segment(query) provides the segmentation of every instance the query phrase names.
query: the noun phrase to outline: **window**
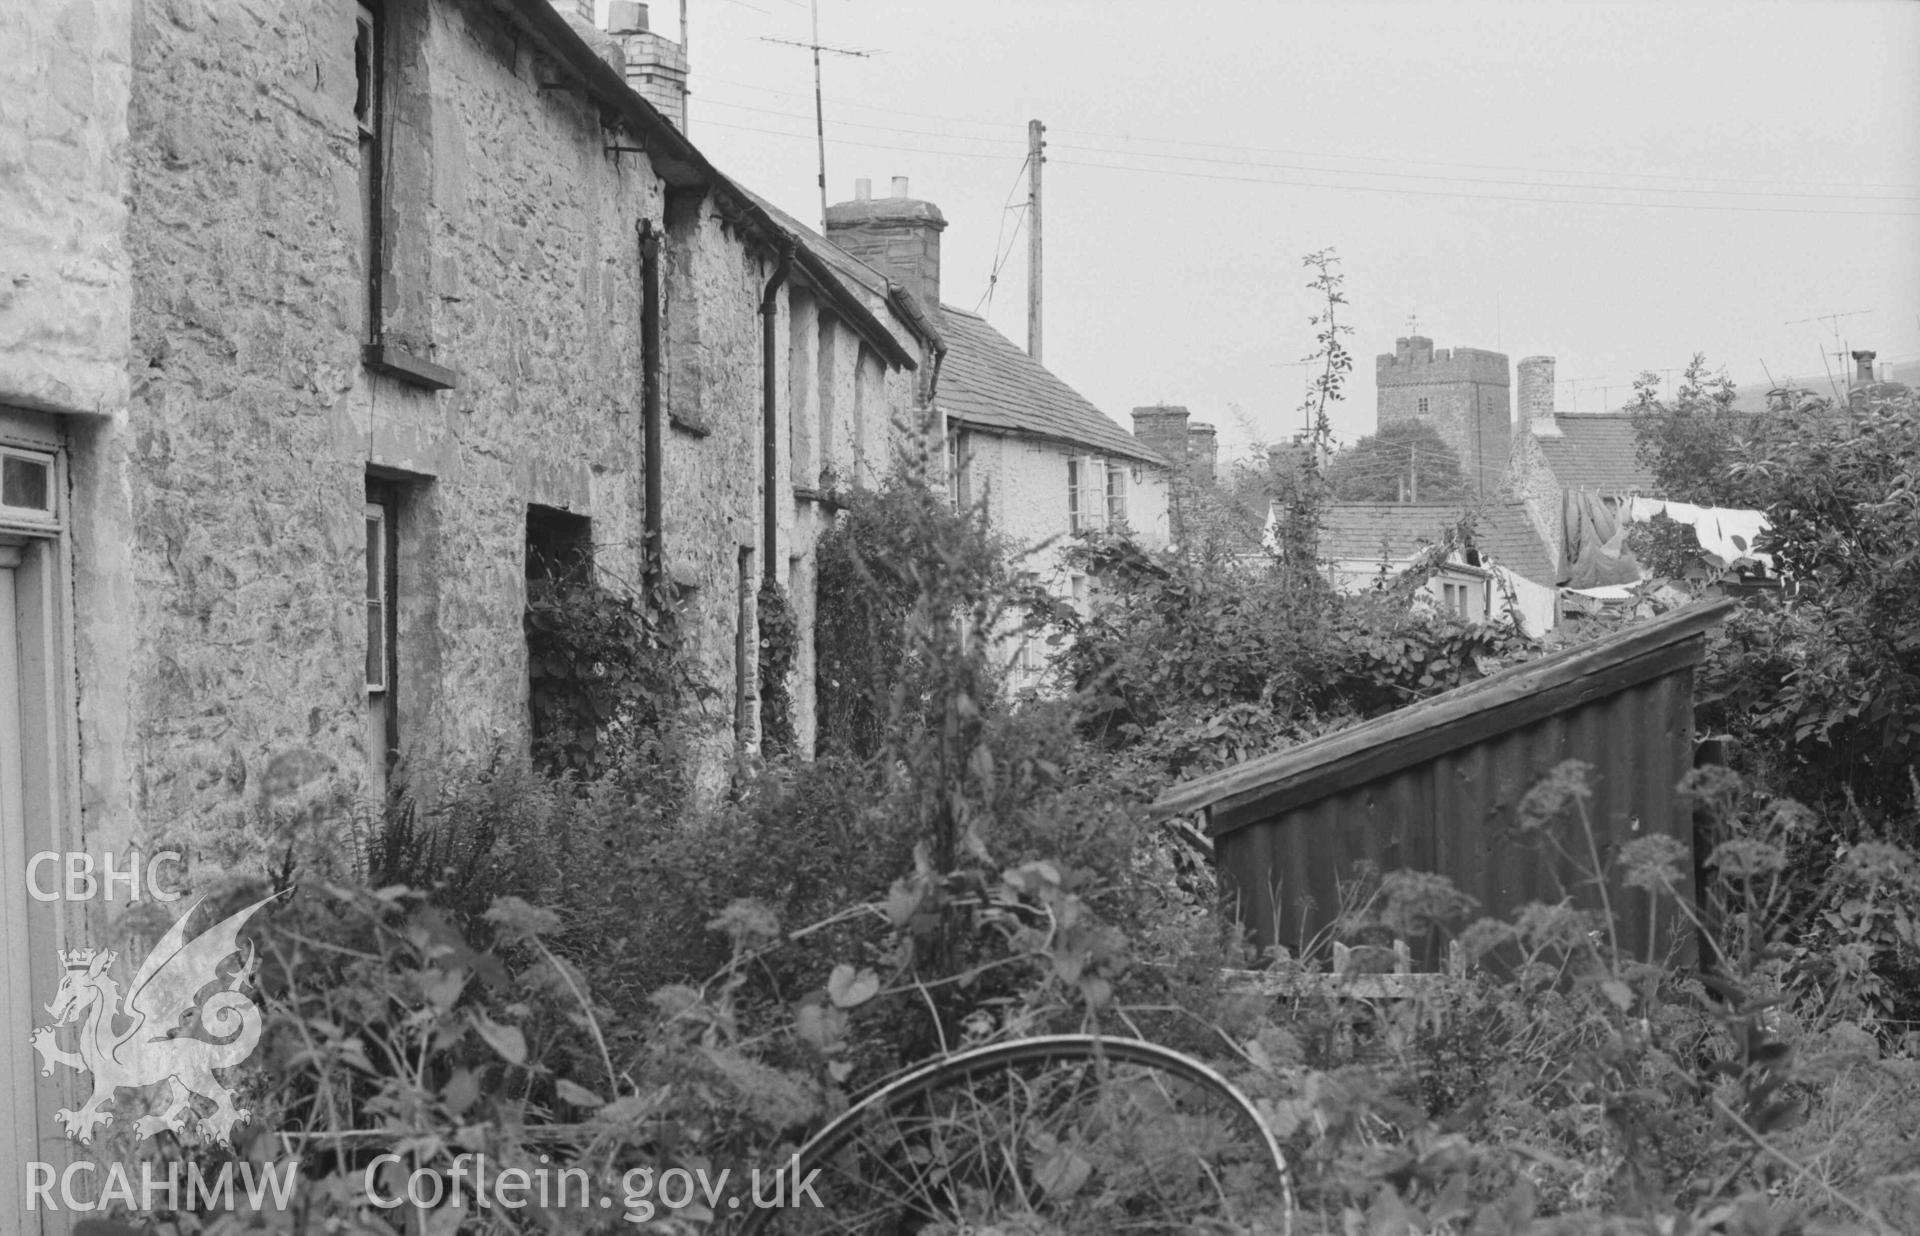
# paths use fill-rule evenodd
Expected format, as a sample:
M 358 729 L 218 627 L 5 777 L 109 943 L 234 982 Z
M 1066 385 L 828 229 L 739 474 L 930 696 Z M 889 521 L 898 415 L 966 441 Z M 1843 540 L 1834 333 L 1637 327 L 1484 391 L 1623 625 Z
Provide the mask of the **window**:
M 1069 512 L 1069 530 L 1074 533 L 1095 530 L 1103 526 L 1105 510 L 1103 471 L 1096 460 L 1084 458 L 1072 458 L 1068 462 Z
M 8 522 L 49 525 L 55 522 L 54 464 L 52 456 L 10 448 L 0 449 L 0 513 Z
M 355 114 L 358 137 L 359 184 L 363 224 L 362 259 L 366 290 L 366 327 L 363 333 L 368 342 L 377 342 L 380 334 L 381 196 L 381 148 L 380 133 L 382 76 L 379 21 L 376 12 L 364 2 L 358 6 L 354 52 L 356 79 Z
M 545 580 L 560 579 L 592 565 L 592 519 L 560 508 L 529 504 L 527 508 L 526 535 L 526 575 L 529 580 Z
M 1417 401 L 1417 412 L 1423 415 L 1429 413 L 1430 409 L 1430 400 L 1426 397 L 1420 397 Z
M 961 510 L 971 505 L 974 499 L 971 474 L 972 436 L 962 430 L 955 430 L 948 437 L 948 483 L 950 503 L 955 510 Z
M 533 607 L 544 583 L 569 584 L 591 580 L 592 532 L 590 519 L 559 508 L 528 504 L 526 516 L 525 556 L 528 602 L 524 627 L 527 654 L 530 733 L 534 758 L 550 771 L 565 771 L 576 756 L 574 729 L 581 715 L 593 715 L 593 702 L 570 659 L 557 644 L 550 615 Z
M 1105 493 L 1106 519 L 1109 526 L 1120 526 L 1126 524 L 1128 519 L 1127 491 L 1128 473 L 1126 464 L 1110 463 L 1106 467 L 1106 484 Z
M 364 511 L 366 536 L 364 589 L 366 620 L 364 673 L 367 709 L 370 788 L 377 799 L 383 800 L 400 750 L 397 708 L 397 553 L 398 493 L 395 484 L 370 478 L 367 482 Z

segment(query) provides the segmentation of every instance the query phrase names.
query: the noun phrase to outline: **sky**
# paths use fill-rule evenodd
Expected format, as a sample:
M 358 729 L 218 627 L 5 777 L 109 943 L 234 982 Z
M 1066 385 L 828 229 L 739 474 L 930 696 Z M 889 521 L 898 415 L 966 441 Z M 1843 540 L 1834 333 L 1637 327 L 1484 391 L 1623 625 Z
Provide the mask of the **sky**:
M 1374 359 L 1403 335 L 1557 361 L 1559 411 L 1617 409 L 1640 370 L 1680 370 L 1697 350 L 1744 388 L 1824 374 L 1836 348 L 1874 348 L 1884 362 L 1920 359 L 1920 3 L 1898 0 L 1713 3 L 1391 3 L 1384 0 L 1140 3 L 1123 0 L 817 0 L 820 43 L 868 55 L 822 54 L 828 198 L 848 200 L 861 176 L 883 195 L 896 175 L 944 211 L 942 297 L 1026 343 L 1026 122 L 1043 121 L 1044 363 L 1127 428 L 1133 406 L 1172 402 L 1217 425 L 1229 450 L 1298 430 L 1315 305 L 1303 256 L 1332 248 L 1343 274 L 1355 374 L 1332 417 L 1337 439 L 1349 442 L 1375 426 Z M 820 219 L 810 53 L 811 34 L 809 0 L 688 0 L 689 135 L 723 169 L 805 221 Z M 677 38 L 679 5 L 655 0 L 653 28 Z

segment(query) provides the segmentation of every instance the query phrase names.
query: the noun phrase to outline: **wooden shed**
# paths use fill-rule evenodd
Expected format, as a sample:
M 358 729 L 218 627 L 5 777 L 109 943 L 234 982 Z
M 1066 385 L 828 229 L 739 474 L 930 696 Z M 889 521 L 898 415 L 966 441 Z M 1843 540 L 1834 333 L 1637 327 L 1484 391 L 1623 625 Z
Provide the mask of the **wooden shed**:
M 1158 818 L 1202 812 L 1223 884 L 1255 943 L 1298 950 L 1332 921 L 1358 862 L 1444 874 L 1479 903 L 1481 914 L 1505 918 L 1528 902 L 1554 903 L 1571 894 L 1576 905 L 1599 908 L 1599 895 L 1561 848 L 1583 857 L 1589 852 L 1576 820 L 1556 824 L 1560 848 L 1515 828 L 1516 806 L 1543 775 L 1565 760 L 1580 759 L 1593 767 L 1590 816 L 1600 854 L 1609 867 L 1622 844 L 1658 832 L 1694 847 L 1692 815 L 1674 788 L 1694 763 L 1693 675 L 1704 654 L 1704 633 L 1734 610 L 1735 602 L 1723 600 L 1684 607 L 1635 627 L 1518 666 L 1343 731 L 1176 786 L 1153 805 Z M 1663 952 L 1670 940 L 1672 911 L 1649 923 L 1649 893 L 1624 888 L 1616 870 L 1608 885 L 1621 945 L 1642 956 L 1654 934 Z M 1440 942 L 1433 938 L 1409 942 L 1425 967 L 1436 965 Z

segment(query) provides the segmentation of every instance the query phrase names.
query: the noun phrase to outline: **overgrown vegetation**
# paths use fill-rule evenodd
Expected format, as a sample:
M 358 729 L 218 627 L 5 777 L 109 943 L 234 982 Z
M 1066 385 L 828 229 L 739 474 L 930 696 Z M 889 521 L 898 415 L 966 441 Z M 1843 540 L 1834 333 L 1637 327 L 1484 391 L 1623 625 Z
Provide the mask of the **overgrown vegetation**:
M 655 734 L 675 658 L 636 610 L 591 589 L 541 611 L 589 703 L 569 710 L 560 778 L 504 758 L 444 779 L 434 800 L 400 804 L 353 854 L 312 838 L 281 877 L 291 896 L 263 914 L 259 984 L 269 1016 L 241 1157 L 302 1156 L 307 1181 L 292 1212 L 175 1216 L 175 1232 L 720 1231 L 737 1216 L 702 1196 L 668 1208 L 658 1187 L 669 1169 L 766 1169 L 882 1080 L 974 1044 L 1073 1030 L 1147 1039 L 1204 1061 L 1250 1098 L 1291 1164 L 1288 1186 L 1238 1170 L 1187 1187 L 1212 1207 L 1183 1232 L 1666 1235 L 1920 1231 L 1920 1081 L 1901 978 L 1920 951 L 1920 864 L 1899 840 L 1914 814 L 1899 788 L 1914 585 L 1911 403 L 1842 441 L 1770 437 L 1771 463 L 1735 457 L 1736 483 L 1771 488 L 1778 551 L 1808 585 L 1753 608 L 1714 647 L 1701 714 L 1742 743 L 1737 770 L 1703 770 L 1686 781 L 1706 838 L 1699 897 L 1687 848 L 1663 836 L 1598 853 L 1584 768 L 1562 765 L 1521 804 L 1515 843 L 1563 846 L 1577 874 L 1566 899 L 1492 920 L 1430 874 L 1359 872 L 1340 924 L 1303 956 L 1254 957 L 1216 911 L 1204 875 L 1140 806 L 1170 781 L 1389 710 L 1536 651 L 1511 627 L 1463 624 L 1413 604 L 1433 557 L 1355 597 L 1321 584 L 1313 535 L 1326 491 L 1310 455 L 1272 562 L 1231 569 L 1092 535 L 1069 551 L 1099 587 L 1086 612 L 1016 589 L 979 513 L 947 510 L 916 458 L 877 493 L 857 492 L 818 555 L 819 756 L 746 763 L 723 800 L 695 808 Z M 1023 1233 L 1120 1231 L 1128 1199 L 1141 1162 L 1099 1115 L 963 1159 L 952 1145 L 998 1124 L 929 1103 L 882 1181 L 940 1179 L 938 1215 L 895 1207 L 872 1230 Z M 1319 973 L 1330 945 L 1378 946 L 1439 927 L 1481 965 L 1388 1002 L 1329 998 Z M 368 1169 L 391 1152 L 372 1179 L 390 1197 L 410 1174 L 575 1168 L 609 1207 L 472 1205 L 378 1208 L 364 1194 Z M 1573 892 L 1613 878 L 1689 922 L 1704 968 L 1662 951 L 1623 955 L 1605 914 L 1574 909 Z M 1054 642 L 1055 696 L 1015 703 L 999 683 L 992 641 L 1021 620 Z M 1309 407 L 1322 424 L 1346 367 L 1330 255 L 1314 255 L 1322 366 Z M 1163 1103 L 1133 1086 L 1125 1123 L 1165 1144 L 1207 1145 L 1224 1130 Z M 140 1153 L 213 1162 L 225 1154 L 190 1137 L 153 1140 Z M 1801 673 L 1836 675 L 1865 707 L 1828 722 L 1826 687 Z M 263 891 L 239 880 L 215 896 L 239 905 Z M 1850 627 L 1840 605 L 1864 605 L 1871 632 Z M 1019 1094 L 1011 1084 L 977 1091 L 1003 1107 Z M 1257 987 L 1223 971 L 1265 969 Z

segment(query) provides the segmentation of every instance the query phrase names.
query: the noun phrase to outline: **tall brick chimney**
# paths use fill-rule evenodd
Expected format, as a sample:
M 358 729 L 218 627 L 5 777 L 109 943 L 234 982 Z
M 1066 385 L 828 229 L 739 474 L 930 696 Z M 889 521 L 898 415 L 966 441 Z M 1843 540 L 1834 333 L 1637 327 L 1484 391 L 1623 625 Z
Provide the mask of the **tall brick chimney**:
M 871 198 L 868 180 L 857 181 L 856 199 L 827 207 L 826 232 L 833 243 L 904 285 L 929 314 L 938 313 L 940 290 L 940 234 L 948 224 L 936 204 L 909 196 L 907 177 L 893 177 L 891 197 Z
M 683 133 L 686 128 L 686 103 L 689 69 L 687 56 L 680 45 L 650 30 L 648 5 L 637 0 L 609 0 L 606 30 L 621 46 L 625 54 L 627 83 Z

